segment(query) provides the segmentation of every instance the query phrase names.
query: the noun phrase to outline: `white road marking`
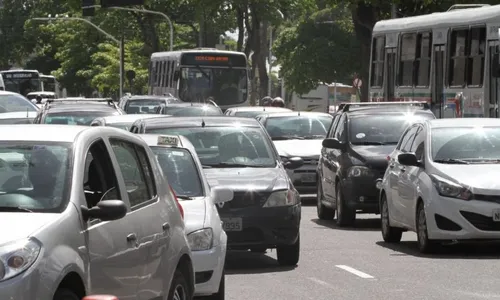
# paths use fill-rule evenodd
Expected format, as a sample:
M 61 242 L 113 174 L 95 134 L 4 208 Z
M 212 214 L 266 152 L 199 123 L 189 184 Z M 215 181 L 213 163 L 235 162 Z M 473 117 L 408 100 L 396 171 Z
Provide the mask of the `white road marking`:
M 312 277 L 308 277 L 308 279 L 314 282 L 324 286 L 332 288 L 332 286 L 328 283 L 319 279 Z
M 366 273 L 360 271 L 351 267 L 344 265 L 336 265 L 336 267 L 342 269 L 355 275 L 364 279 L 373 279 L 374 277 Z

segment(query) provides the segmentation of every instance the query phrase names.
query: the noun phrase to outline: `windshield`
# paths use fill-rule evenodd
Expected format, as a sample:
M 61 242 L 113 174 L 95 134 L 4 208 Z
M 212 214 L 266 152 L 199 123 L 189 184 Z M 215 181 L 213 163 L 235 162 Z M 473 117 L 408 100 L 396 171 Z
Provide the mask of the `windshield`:
M 50 113 L 45 116 L 43 123 L 46 124 L 58 124 L 77 125 L 81 125 L 90 126 L 91 122 L 95 119 L 99 117 L 104 117 L 108 116 L 117 115 L 116 111 L 91 111 L 75 112 L 67 111 L 69 112 L 54 113 Z
M 161 167 L 176 195 L 181 198 L 184 197 L 199 197 L 203 196 L 203 190 L 200 178 L 200 175 L 197 169 L 195 161 L 189 151 L 185 149 L 160 147 L 151 147 L 152 151 L 154 152 Z
M 0 95 L 0 113 L 9 112 L 15 112 L 38 111 L 37 107 L 32 102 L 21 96 L 17 95 Z
M 254 118 L 266 112 L 262 111 L 238 111 L 240 112 L 235 112 L 234 116 L 235 115 L 237 117 Z
M 136 100 L 129 100 L 127 101 L 125 106 L 125 110 L 127 114 L 154 114 L 159 106 L 166 103 L 165 100 L 159 99 L 138 99 Z
M 180 128 L 146 128 L 146 133 L 174 135 L 182 135 L 189 139 L 196 149 L 197 154 L 204 167 L 215 167 L 219 168 L 238 167 L 264 167 L 268 168 L 276 166 L 276 158 L 272 146 L 262 130 L 260 128 L 242 127 L 235 127 L 212 127 Z
M 192 66 L 181 68 L 181 74 L 179 82 L 179 94 L 182 101 L 189 102 L 204 102 L 208 97 L 212 97 L 218 105 L 229 105 L 242 103 L 247 100 L 247 84 L 248 78 L 246 69 L 226 68 L 205 68 Z
M 461 128 L 434 128 L 431 132 L 431 151 L 433 160 L 458 160 L 478 162 L 484 162 L 493 161 L 497 163 L 500 162 L 500 127 L 471 127 Z
M 70 179 L 70 144 L 39 142 L 12 141 L 0 143 L 0 166 L 3 170 L 0 173 L 0 211 L 20 211 L 27 210 L 45 212 L 54 212 L 59 211 L 67 198 L 65 195 Z
M 174 116 L 180 116 L 184 117 L 189 116 L 214 116 L 223 115 L 222 111 L 217 107 L 210 105 L 204 106 L 185 106 L 181 107 L 177 106 L 166 106 L 163 114 Z
M 333 119 L 331 116 L 297 116 L 273 117 L 268 118 L 265 125 L 266 129 L 273 140 L 278 140 L 293 139 L 297 138 L 302 139 L 322 139 L 326 137 L 329 128 Z
M 42 77 L 41 79 L 43 84 L 43 91 L 57 92 L 56 91 L 56 82 L 55 78 L 46 78 Z
M 35 76 L 30 73 L 15 73 L 13 74 L 3 74 L 3 78 L 6 92 L 9 91 L 13 92 L 18 93 L 24 96 L 31 92 L 41 91 L 42 89 L 41 82 L 39 78 L 31 78 L 31 76 Z M 25 78 L 19 77 L 15 77 L 20 74 L 26 76 Z M 30 78 L 26 78 L 28 75 Z
M 429 119 L 434 119 L 433 115 L 429 114 L 412 114 L 410 115 L 367 115 L 351 116 L 349 123 L 349 139 L 353 145 L 370 145 L 397 144 L 401 135 L 405 129 L 415 121 Z

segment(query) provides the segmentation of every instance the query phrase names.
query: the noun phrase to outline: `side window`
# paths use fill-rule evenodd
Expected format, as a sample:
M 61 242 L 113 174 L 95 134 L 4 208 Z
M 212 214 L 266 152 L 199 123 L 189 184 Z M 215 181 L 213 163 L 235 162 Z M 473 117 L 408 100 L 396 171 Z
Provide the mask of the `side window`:
M 166 74 L 166 80 L 165 85 L 166 87 L 170 87 L 171 86 L 170 75 L 171 77 L 170 71 L 171 61 L 169 61 L 171 60 L 167 61 Z
M 466 73 L 467 51 L 466 47 L 468 43 L 468 37 L 469 29 L 461 29 L 459 30 L 453 30 L 451 33 L 451 40 L 449 52 L 450 53 L 448 75 L 448 82 L 449 86 L 464 86 L 466 82 L 465 73 Z
M 150 190 L 148 188 L 147 180 L 138 155 L 136 151 L 135 146 L 133 143 L 115 139 L 109 139 L 118 162 L 125 182 L 130 203 L 132 207 L 139 205 L 151 199 L 153 195 L 150 194 Z
M 421 87 L 428 87 L 430 78 L 431 55 L 432 35 L 429 31 L 425 33 L 420 33 L 418 36 L 417 52 L 416 71 L 416 86 Z
M 341 115 L 335 115 L 334 118 L 329 130 L 327 137 L 328 138 L 333 138 L 334 136 L 335 130 L 339 120 L 340 120 Z
M 418 160 L 422 160 L 423 158 L 424 150 L 425 132 L 422 127 L 419 127 L 419 129 L 410 150 L 410 152 L 416 153 L 415 154 Z
M 345 133 L 344 135 L 346 119 L 346 114 L 343 114 L 339 121 L 335 131 L 335 138 L 339 140 L 340 141 L 344 141 L 345 139 Z
M 406 134 L 402 139 L 400 144 L 398 147 L 399 150 L 403 152 L 409 152 L 411 148 L 411 146 L 417 132 L 418 128 L 417 126 L 413 126 L 412 128 L 408 130 Z
M 371 87 L 382 87 L 383 83 L 384 71 L 385 44 L 385 37 L 377 37 L 373 39 L 372 44 L 372 54 L 371 77 Z
M 484 76 L 485 52 L 486 36 L 486 27 L 476 27 L 470 29 L 469 49 L 469 53 L 467 65 L 467 85 L 472 86 L 480 86 L 483 84 Z
M 417 35 L 414 33 L 409 34 L 403 34 L 401 38 L 401 42 L 400 49 L 401 49 L 400 58 L 398 82 L 399 86 L 406 86 L 410 87 L 414 85 L 414 65 L 416 58 Z
M 136 146 L 136 150 L 138 155 L 139 161 L 144 171 L 144 173 L 149 194 L 149 195 L 153 196 L 150 198 L 154 198 L 157 196 L 157 192 L 155 183 L 154 174 L 151 165 L 151 163 L 148 157 L 147 153 L 144 148 L 140 146 Z

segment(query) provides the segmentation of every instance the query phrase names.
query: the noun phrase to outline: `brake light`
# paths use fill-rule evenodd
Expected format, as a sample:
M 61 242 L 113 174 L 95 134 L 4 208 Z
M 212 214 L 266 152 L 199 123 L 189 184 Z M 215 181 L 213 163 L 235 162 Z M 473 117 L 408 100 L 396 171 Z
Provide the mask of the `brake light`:
M 169 186 L 170 190 L 172 194 L 173 195 L 178 207 L 182 218 L 184 219 L 184 211 L 182 206 L 178 200 L 178 199 L 174 191 L 170 185 Z

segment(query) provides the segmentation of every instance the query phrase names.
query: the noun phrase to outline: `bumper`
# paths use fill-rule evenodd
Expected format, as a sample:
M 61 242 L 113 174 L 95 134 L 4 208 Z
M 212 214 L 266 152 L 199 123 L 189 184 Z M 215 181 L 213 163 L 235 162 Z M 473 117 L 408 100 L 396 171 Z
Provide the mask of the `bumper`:
M 50 292 L 49 288 L 52 286 L 52 282 L 47 282 L 41 281 L 38 272 L 33 272 L 36 267 L 36 263 L 34 265 L 22 274 L 0 283 L 0 299 L 32 300 L 33 299 L 52 299 L 55 290 Z
M 344 179 L 342 182 L 342 190 L 344 197 L 347 206 L 353 209 L 360 210 L 366 213 L 379 213 L 379 195 L 380 191 L 377 187 L 377 182 L 381 179 L 375 176 L 376 177 L 357 177 Z
M 304 165 L 300 168 L 293 170 L 288 170 L 287 172 L 292 181 L 294 186 L 301 195 L 308 194 L 312 194 L 316 195 L 317 188 L 316 186 L 317 182 L 317 178 L 316 174 L 317 170 L 317 164 L 307 164 L 309 165 Z
M 500 239 L 500 222 L 493 221 L 493 210 L 500 210 L 500 204 L 494 202 L 478 201 L 477 200 L 467 201 L 439 196 L 435 190 L 431 197 L 436 200 L 425 205 L 429 238 L 437 240 L 472 240 L 476 239 L 485 240 L 495 240 Z
M 254 247 L 274 248 L 279 245 L 288 245 L 292 244 L 297 240 L 299 233 L 301 214 L 301 204 L 288 207 L 273 207 L 269 208 L 255 207 L 236 210 L 230 213 L 220 213 L 221 218 L 242 218 L 242 231 L 226 231 L 228 238 L 228 248 L 234 250 L 245 250 Z
M 219 245 L 209 250 L 201 251 L 193 251 L 192 254 L 195 272 L 195 296 L 207 296 L 218 292 L 220 282 L 223 271 L 226 254 L 226 247 L 219 244 Z

